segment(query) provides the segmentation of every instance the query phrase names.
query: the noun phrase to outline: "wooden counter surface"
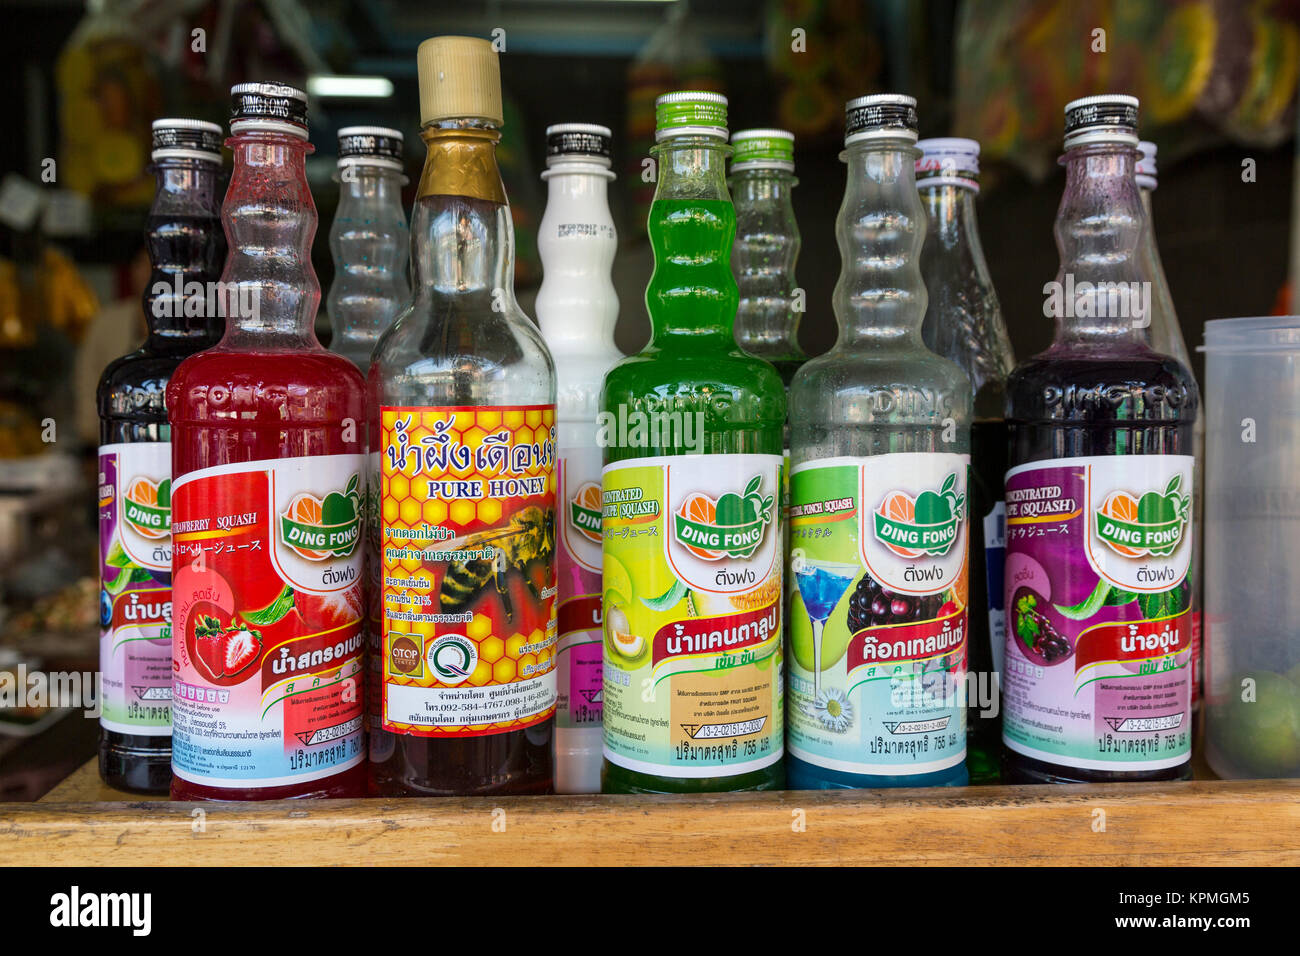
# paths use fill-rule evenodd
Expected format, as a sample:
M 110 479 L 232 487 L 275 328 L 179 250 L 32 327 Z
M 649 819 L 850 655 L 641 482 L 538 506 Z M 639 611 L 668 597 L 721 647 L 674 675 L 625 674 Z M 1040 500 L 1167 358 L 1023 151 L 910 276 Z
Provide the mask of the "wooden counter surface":
M 734 794 L 687 797 L 575 796 L 189 804 L 120 794 L 101 785 L 92 761 L 37 803 L 0 805 L 0 865 L 151 865 L 165 864 L 475 865 L 869 864 L 916 865 L 1300 865 L 1300 781 L 1196 781 L 1180 783 Z

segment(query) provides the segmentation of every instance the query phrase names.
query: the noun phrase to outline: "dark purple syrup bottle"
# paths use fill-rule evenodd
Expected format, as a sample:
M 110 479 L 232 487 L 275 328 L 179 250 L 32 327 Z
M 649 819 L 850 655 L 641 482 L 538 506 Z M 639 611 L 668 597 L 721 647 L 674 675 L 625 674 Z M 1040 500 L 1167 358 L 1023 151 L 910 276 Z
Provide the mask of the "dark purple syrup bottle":
M 1134 97 L 1111 95 L 1078 99 L 1066 107 L 1065 156 L 1067 183 L 1054 228 L 1062 269 L 1045 288 L 1045 313 L 1057 319 L 1055 340 L 1046 351 L 1020 364 L 1008 379 L 1006 412 L 1010 458 L 1006 486 L 1007 530 L 1006 588 L 1007 629 L 1003 687 L 1004 781 L 1013 783 L 1164 780 L 1188 777 L 1191 740 L 1191 631 L 1188 572 L 1193 536 L 1193 428 L 1200 402 L 1195 381 L 1183 363 L 1151 349 L 1148 336 L 1152 286 L 1137 254 L 1145 217 L 1135 176 L 1138 102 Z
M 143 793 L 166 793 L 171 782 L 171 638 L 170 433 L 164 399 L 167 382 L 183 358 L 214 345 L 220 334 L 220 320 L 206 305 L 206 283 L 219 279 L 227 248 L 219 216 L 222 127 L 192 119 L 160 119 L 153 123 L 153 166 L 158 190 L 146 221 L 145 240 L 153 271 L 142 300 L 149 332 L 142 347 L 109 363 L 101 376 L 97 396 L 100 425 L 99 473 L 101 586 L 100 601 L 102 694 L 99 763 L 101 777 L 114 788 Z

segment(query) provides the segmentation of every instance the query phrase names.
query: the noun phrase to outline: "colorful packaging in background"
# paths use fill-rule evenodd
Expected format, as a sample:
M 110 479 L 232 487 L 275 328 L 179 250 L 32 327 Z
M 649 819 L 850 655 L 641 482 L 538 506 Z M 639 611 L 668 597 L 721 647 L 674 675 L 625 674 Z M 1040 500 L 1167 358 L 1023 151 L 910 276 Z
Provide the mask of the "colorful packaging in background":
M 961 5 L 956 28 L 956 134 L 979 140 L 987 158 L 1015 162 L 1037 179 L 1047 174 L 1057 153 L 1057 123 L 1061 103 L 1103 90 L 1128 90 L 1143 102 L 1147 136 L 1158 139 L 1173 154 L 1204 144 L 1206 137 L 1191 120 L 1198 119 L 1235 142 L 1265 146 L 1277 145 L 1293 133 L 1297 78 L 1300 74 L 1300 11 L 1281 2 L 1241 3 L 1206 0 L 1112 0 L 1083 4 L 1061 0 L 972 0 Z

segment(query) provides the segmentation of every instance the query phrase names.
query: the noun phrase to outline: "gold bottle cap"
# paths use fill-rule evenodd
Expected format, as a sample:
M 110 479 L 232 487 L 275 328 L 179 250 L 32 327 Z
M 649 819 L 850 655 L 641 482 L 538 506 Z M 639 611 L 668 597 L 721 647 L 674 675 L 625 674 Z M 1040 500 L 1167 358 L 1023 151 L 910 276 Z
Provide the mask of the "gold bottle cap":
M 496 51 L 488 40 L 473 37 L 451 36 L 437 36 L 422 42 L 417 50 L 421 119 L 422 125 L 449 119 L 466 118 L 481 119 L 501 127 L 503 119 L 499 59 Z

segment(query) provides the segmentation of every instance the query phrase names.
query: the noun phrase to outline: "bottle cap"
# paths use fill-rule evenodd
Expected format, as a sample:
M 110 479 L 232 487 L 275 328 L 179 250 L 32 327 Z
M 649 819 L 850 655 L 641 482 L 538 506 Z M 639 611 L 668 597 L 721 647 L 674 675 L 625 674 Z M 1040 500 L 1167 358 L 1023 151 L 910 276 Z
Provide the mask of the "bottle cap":
M 571 160 L 594 162 L 607 167 L 611 164 L 612 134 L 609 128 L 601 125 L 581 123 L 565 123 L 548 126 L 546 130 L 546 165 Z
M 661 95 L 656 100 L 656 142 L 670 136 L 693 135 L 727 139 L 727 98 L 721 94 L 703 91 L 678 91 Z
M 915 142 L 918 136 L 919 124 L 915 97 L 899 94 L 870 94 L 850 100 L 845 106 L 846 122 L 845 145 L 872 139 L 901 138 Z
M 351 126 L 338 130 L 338 167 L 353 165 L 373 165 L 399 170 L 403 169 L 402 163 L 404 138 L 402 133 L 395 129 L 373 126 Z
M 230 129 L 232 134 L 256 130 L 285 133 L 307 139 L 307 94 L 292 86 L 277 82 L 251 82 L 234 85 L 231 89 L 231 110 Z
M 980 147 L 978 141 L 962 138 L 944 137 L 921 140 L 916 144 L 922 151 L 922 156 L 915 162 L 915 172 L 918 188 L 954 186 L 979 192 L 979 159 Z
M 730 137 L 733 148 L 731 167 L 732 172 L 750 169 L 777 169 L 792 172 L 794 168 L 793 134 L 785 129 L 760 128 L 733 132 Z
M 1138 142 L 1137 134 L 1139 102 L 1136 97 L 1122 94 L 1106 94 L 1080 98 L 1072 101 L 1065 106 L 1065 125 L 1064 148 L 1068 149 L 1093 143 L 1110 143 L 1137 146 Z
M 200 120 L 181 118 L 166 118 L 155 120 L 152 124 L 152 151 L 151 158 L 155 161 L 167 158 L 188 158 L 220 163 L 224 132 L 218 124 Z
M 455 119 L 474 119 L 488 122 L 498 127 L 503 126 L 503 115 L 499 58 L 490 41 L 475 37 L 453 36 L 438 36 L 422 41 L 417 50 L 421 125 Z
M 1142 141 L 1138 143 L 1139 157 L 1135 168 L 1136 178 L 1139 188 L 1154 191 L 1157 187 L 1157 147 L 1155 143 L 1148 141 Z

